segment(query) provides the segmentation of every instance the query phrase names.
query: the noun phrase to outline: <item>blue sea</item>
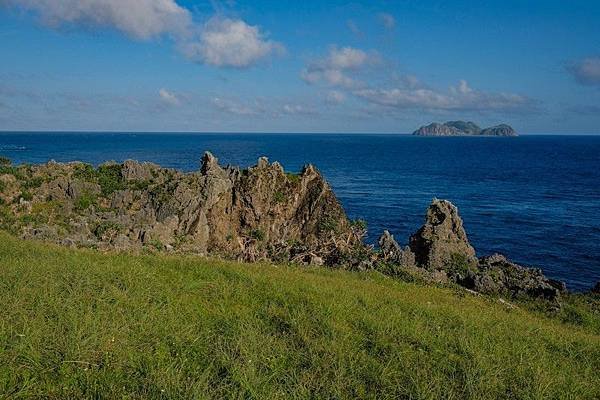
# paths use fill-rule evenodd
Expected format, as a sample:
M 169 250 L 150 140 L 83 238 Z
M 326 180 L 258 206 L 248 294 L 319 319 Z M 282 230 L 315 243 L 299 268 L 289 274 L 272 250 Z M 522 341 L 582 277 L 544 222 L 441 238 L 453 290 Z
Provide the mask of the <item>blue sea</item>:
M 0 133 L 0 155 L 9 157 L 16 163 L 42 163 L 52 159 L 59 161 L 79 160 L 96 164 L 109 160 L 137 159 L 187 171 L 197 170 L 204 150 L 213 151 L 222 164 L 253 165 L 259 156 L 266 156 L 272 161 L 279 160 L 288 171 L 298 171 L 306 162 L 315 164 L 330 183 L 351 218 L 362 218 L 368 222 L 368 240 L 374 243 L 383 229 L 389 229 L 402 244 L 423 222 L 426 208 L 434 197 L 450 200 L 458 206 L 471 241 L 480 256 L 499 251 L 522 265 L 541 267 L 549 277 L 565 280 L 571 290 L 587 289 L 600 279 L 600 136 L 523 136 L 515 138 L 469 137 L 434 138 L 403 135 L 286 134 L 205 134 L 79 133 L 7 133 Z

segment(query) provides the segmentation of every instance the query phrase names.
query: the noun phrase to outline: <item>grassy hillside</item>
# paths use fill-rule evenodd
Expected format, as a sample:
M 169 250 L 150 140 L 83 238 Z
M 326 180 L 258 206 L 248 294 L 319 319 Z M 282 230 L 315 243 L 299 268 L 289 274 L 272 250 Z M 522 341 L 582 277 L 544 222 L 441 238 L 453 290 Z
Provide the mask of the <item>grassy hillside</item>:
M 532 398 L 600 398 L 600 337 L 595 329 L 569 324 L 463 292 L 400 282 L 374 274 L 263 265 L 244 265 L 184 256 L 105 254 L 92 251 L 72 250 L 18 240 L 0 232 L 0 398 L 304 398 Z

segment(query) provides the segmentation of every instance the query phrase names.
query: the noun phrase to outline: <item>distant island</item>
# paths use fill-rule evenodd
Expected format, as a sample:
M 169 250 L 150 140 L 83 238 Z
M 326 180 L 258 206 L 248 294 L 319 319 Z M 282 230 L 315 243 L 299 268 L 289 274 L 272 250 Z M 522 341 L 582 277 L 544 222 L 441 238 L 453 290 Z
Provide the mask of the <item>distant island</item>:
M 442 124 L 433 122 L 429 125 L 420 127 L 420 128 L 413 132 L 413 135 L 420 136 L 500 136 L 513 137 L 518 136 L 517 132 L 509 125 L 503 124 L 483 129 L 474 123 L 473 122 L 459 121 L 449 121 Z

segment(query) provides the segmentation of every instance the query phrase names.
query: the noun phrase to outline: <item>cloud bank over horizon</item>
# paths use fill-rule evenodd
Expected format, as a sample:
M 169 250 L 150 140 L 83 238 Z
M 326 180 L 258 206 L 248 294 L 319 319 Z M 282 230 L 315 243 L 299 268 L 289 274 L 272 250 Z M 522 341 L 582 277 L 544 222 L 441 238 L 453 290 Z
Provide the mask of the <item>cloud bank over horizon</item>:
M 422 82 L 414 75 L 397 73 L 392 70 L 395 79 L 391 79 L 388 65 L 372 74 L 363 75 L 366 69 L 382 64 L 382 57 L 375 51 L 370 51 L 349 47 L 339 48 L 332 45 L 327 55 L 311 62 L 300 73 L 301 79 L 312 85 L 322 83 L 334 89 L 328 93 L 328 99 L 334 103 L 341 103 L 347 94 L 363 100 L 375 106 L 381 106 L 398 111 L 413 109 L 432 113 L 458 111 L 485 113 L 492 112 L 516 112 L 523 113 L 534 112 L 537 102 L 525 96 L 512 93 L 501 93 L 485 92 L 471 88 L 465 79 L 461 79 L 457 86 L 450 86 L 447 91 L 437 90 Z M 383 75 L 389 83 L 383 87 L 368 81 L 380 79 Z

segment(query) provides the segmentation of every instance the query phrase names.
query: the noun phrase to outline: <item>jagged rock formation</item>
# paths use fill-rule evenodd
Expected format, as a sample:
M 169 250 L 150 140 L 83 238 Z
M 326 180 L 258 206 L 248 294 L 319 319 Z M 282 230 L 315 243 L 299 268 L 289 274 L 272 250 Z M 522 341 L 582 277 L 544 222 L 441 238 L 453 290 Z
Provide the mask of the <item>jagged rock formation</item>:
M 415 258 L 418 265 L 429 270 L 438 270 L 455 263 L 461 263 L 472 264 L 476 263 L 475 251 L 468 241 L 466 233 L 456 207 L 448 201 L 434 199 L 427 211 L 425 224 L 410 238 L 409 244 L 411 251 L 415 254 Z
M 255 166 L 245 169 L 230 166 L 222 167 L 211 153 L 204 153 L 199 171 L 184 173 L 152 164 L 126 160 L 123 164 L 107 163 L 97 168 L 78 162 L 64 164 L 52 162 L 42 165 L 13 167 L 4 159 L 0 164 L 0 228 L 24 237 L 52 241 L 66 245 L 104 249 L 175 251 L 216 255 L 248 261 L 263 260 L 364 269 L 376 268 L 392 276 L 412 276 L 427 282 L 454 282 L 479 292 L 517 297 L 524 296 L 556 300 L 565 289 L 564 284 L 545 278 L 540 269 L 529 269 L 511 262 L 501 255 L 479 258 L 470 244 L 457 209 L 450 201 L 434 199 L 427 211 L 424 225 L 410 238 L 408 247 L 401 247 L 387 230 L 379 240 L 380 251 L 376 252 L 362 241 L 365 231 L 365 224 L 349 221 L 327 182 L 313 166 L 307 164 L 299 175 L 286 173 L 279 163 L 260 158 Z
M 335 265 L 348 258 L 346 254 L 361 246 L 361 232 L 350 223 L 331 189 L 318 171 L 310 164 L 298 175 L 286 173 L 278 162 L 270 164 L 266 158 L 259 159 L 256 166 L 243 170 L 236 167 L 221 167 L 214 155 L 207 153 L 203 156 L 200 171 L 186 174 L 147 163 L 127 161 L 122 164 L 107 163 L 96 169 L 82 163 L 61 164 L 52 162 L 44 165 L 14 168 L 13 174 L 1 174 L 4 224 L 24 237 L 39 238 L 71 245 L 121 249 L 140 249 L 146 247 L 226 256 L 251 261 L 262 259 Z
M 457 209 L 450 201 L 434 199 L 427 210 L 425 224 L 414 234 L 410 237 L 409 247 L 403 249 L 386 230 L 379 239 L 380 251 L 379 262 L 395 264 L 411 274 L 417 273 L 422 280 L 439 282 L 446 279 L 481 293 L 510 296 L 514 298 L 523 297 L 541 298 L 556 301 L 566 290 L 564 283 L 546 278 L 540 269 L 526 268 L 507 260 L 504 256 L 497 254 L 487 257 L 477 258 L 474 248 L 470 244 Z
M 416 265 L 414 254 L 408 246 L 403 249 L 396 241 L 389 231 L 385 230 L 379 239 L 378 242 L 380 248 L 382 259 L 387 262 L 407 267 L 411 267 Z
M 504 124 L 482 129 L 479 126 L 472 122 L 460 121 L 449 121 L 443 124 L 437 123 L 432 123 L 426 126 L 423 126 L 413 132 L 413 135 L 420 136 L 518 136 L 515 130 L 508 125 Z
M 474 273 L 468 278 L 472 280 L 472 289 L 482 293 L 493 294 L 503 294 L 507 293 L 514 297 L 540 297 L 548 299 L 555 299 L 562 293 L 566 292 L 566 288 L 563 282 L 556 281 L 545 277 L 540 269 L 523 267 L 508 260 L 503 256 L 499 254 L 480 258 L 477 273 Z

